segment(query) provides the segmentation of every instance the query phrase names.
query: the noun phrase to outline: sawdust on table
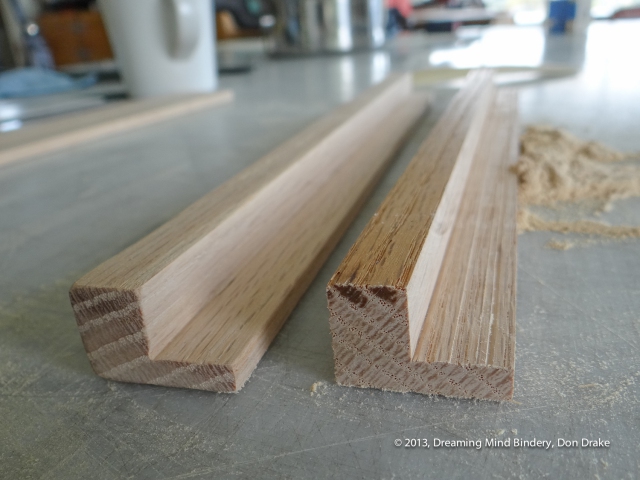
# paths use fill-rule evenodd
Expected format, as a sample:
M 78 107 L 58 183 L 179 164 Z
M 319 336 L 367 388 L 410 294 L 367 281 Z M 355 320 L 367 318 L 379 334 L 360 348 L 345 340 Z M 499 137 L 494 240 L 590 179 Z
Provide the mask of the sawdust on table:
M 320 381 L 316 381 L 318 382 L 313 383 L 311 387 L 310 388 L 311 395 L 317 394 L 320 395 L 324 393 L 324 391 L 323 391 L 326 387 L 326 382 Z
M 547 220 L 525 208 L 520 208 L 518 215 L 518 224 L 520 232 L 529 231 L 538 231 L 542 230 L 566 234 L 567 233 L 578 233 L 590 235 L 598 235 L 613 238 L 635 238 L 640 237 L 640 226 L 614 226 L 601 222 L 590 220 L 563 221 Z
M 518 232 L 545 230 L 564 234 L 575 233 L 618 239 L 640 237 L 640 226 L 614 226 L 603 222 L 585 219 L 567 220 L 549 220 L 531 211 L 530 206 L 554 207 L 563 203 L 596 202 L 599 212 L 611 210 L 614 201 L 625 198 L 640 196 L 640 163 L 632 161 L 640 156 L 622 153 L 596 142 L 581 140 L 562 130 L 546 126 L 529 126 L 521 138 L 521 150 L 519 160 L 511 169 L 518 177 L 519 197 Z M 575 246 L 575 242 L 553 240 L 546 244 L 548 248 L 566 250 Z

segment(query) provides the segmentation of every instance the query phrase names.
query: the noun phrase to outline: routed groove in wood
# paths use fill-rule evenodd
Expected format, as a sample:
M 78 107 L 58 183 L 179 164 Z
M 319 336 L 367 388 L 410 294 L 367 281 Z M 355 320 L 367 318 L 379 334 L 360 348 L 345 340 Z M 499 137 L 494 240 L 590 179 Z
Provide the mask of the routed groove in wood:
M 66 149 L 104 137 L 146 126 L 232 101 L 234 96 L 231 90 L 221 90 L 207 94 L 197 94 L 162 97 L 150 99 L 121 102 L 88 111 L 63 116 L 13 132 L 3 134 L 0 150 L 0 166 L 40 155 L 52 153 Z
M 279 329 L 369 194 L 388 163 L 427 107 L 427 97 L 413 93 L 410 75 L 394 76 L 369 90 L 355 100 L 324 117 L 197 202 L 151 234 L 82 277 L 71 287 L 70 296 L 82 339 L 94 370 L 101 376 L 115 380 L 228 392 L 235 392 L 243 386 Z
M 503 400 L 513 398 L 515 346 L 516 245 L 516 178 L 507 170 L 517 154 L 517 96 L 511 91 L 495 91 L 487 71 L 471 74 L 465 88 L 458 93 L 419 151 L 352 248 L 329 283 L 327 293 L 337 382 L 343 385 L 458 397 Z

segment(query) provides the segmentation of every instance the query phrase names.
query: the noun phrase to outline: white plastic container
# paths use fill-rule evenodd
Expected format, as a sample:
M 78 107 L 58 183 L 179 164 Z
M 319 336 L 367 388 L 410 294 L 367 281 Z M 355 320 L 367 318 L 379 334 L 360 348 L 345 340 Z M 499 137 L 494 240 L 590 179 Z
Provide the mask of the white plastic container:
M 213 16 L 213 5 L 211 0 L 99 0 L 99 7 L 103 15 L 114 52 L 124 80 L 132 97 L 146 97 L 170 94 L 214 91 L 217 86 L 217 78 Z

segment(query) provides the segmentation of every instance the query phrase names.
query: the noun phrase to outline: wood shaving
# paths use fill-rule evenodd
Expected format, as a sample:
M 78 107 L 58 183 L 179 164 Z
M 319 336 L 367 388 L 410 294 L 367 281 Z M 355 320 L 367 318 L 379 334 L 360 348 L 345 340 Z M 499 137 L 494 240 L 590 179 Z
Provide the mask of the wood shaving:
M 310 388 L 311 395 L 317 394 L 319 395 L 323 393 L 322 390 L 326 385 L 326 383 L 321 381 L 318 381 L 313 384 Z
M 562 202 L 599 202 L 597 213 L 610 211 L 615 200 L 640 196 L 640 164 L 627 161 L 639 156 L 622 153 L 595 142 L 585 142 L 562 130 L 546 126 L 529 126 L 521 138 L 521 151 L 519 160 L 512 168 L 518 179 L 519 190 L 518 195 L 520 207 L 518 215 L 518 232 L 542 230 L 563 233 L 575 233 L 619 239 L 626 238 L 640 238 L 640 226 L 614 226 L 598 221 L 579 219 L 572 221 L 547 220 L 529 210 L 526 206 L 535 205 L 553 208 Z M 546 244 L 548 248 L 566 250 L 576 245 L 571 242 L 553 240 Z
M 573 248 L 575 245 L 575 243 L 571 241 L 565 240 L 552 239 L 545 245 L 547 249 L 548 248 L 558 250 L 567 250 Z

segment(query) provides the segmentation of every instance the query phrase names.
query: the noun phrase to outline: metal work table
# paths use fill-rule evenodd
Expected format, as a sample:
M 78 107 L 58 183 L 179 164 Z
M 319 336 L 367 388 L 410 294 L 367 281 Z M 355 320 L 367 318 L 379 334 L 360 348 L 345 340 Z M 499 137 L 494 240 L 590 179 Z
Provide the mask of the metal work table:
M 236 103 L 0 169 L 0 479 L 33 479 L 378 478 L 638 478 L 639 466 L 640 246 L 637 239 L 588 245 L 561 252 L 545 248 L 546 241 L 559 236 L 542 231 L 519 236 L 518 303 L 515 401 L 500 404 L 340 387 L 335 384 L 324 286 L 447 103 L 452 90 L 438 89 L 432 109 L 301 301 L 240 394 L 220 394 L 105 381 L 91 373 L 66 294 L 73 280 L 146 234 L 338 104 L 348 100 L 391 70 L 418 69 L 445 62 L 455 67 L 512 63 L 534 66 L 544 61 L 585 66 L 576 77 L 521 85 L 521 116 L 523 123 L 549 123 L 624 150 L 640 151 L 640 79 L 636 48 L 640 39 L 640 23 L 630 22 L 592 24 L 585 43 L 581 36 L 546 38 L 539 28 L 500 27 L 479 31 L 480 38 L 418 35 L 397 38 L 385 51 L 276 61 L 257 56 L 253 73 L 222 78 L 222 86 L 236 90 Z M 482 440 L 483 448 L 407 448 L 394 446 L 395 438 Z M 484 438 L 512 438 L 552 440 L 555 448 L 485 448 Z M 605 218 L 613 222 L 640 225 L 640 200 L 621 201 Z M 611 448 L 557 448 L 557 439 L 609 439 Z

